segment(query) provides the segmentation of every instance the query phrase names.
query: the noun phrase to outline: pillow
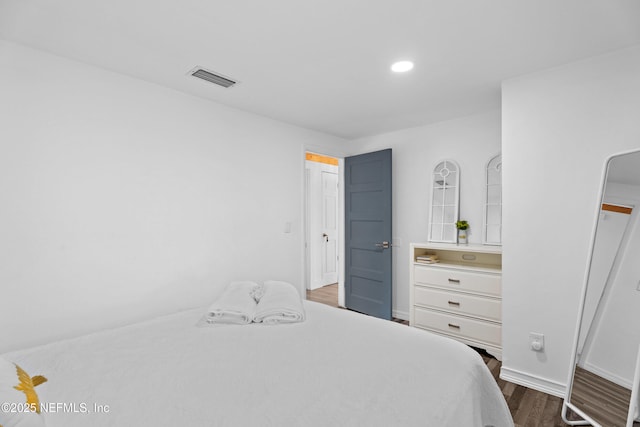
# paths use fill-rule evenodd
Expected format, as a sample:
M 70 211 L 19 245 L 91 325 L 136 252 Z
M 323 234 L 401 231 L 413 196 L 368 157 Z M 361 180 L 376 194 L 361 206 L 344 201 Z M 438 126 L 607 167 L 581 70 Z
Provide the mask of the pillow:
M 46 377 L 40 376 L 30 377 L 21 367 L 1 357 L 0 358 L 0 427 L 41 427 L 45 426 L 44 419 L 40 411 L 40 404 L 38 396 L 34 388 L 40 384 L 47 381 Z

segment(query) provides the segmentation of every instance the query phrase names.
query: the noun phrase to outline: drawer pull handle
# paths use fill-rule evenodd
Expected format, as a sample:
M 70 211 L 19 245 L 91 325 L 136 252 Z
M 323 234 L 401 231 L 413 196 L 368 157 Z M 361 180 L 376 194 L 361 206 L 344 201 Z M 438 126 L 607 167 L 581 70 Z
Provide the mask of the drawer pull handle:
M 448 322 L 448 326 L 451 328 L 459 330 L 460 328 L 460 326 L 455 324 L 449 323 Z
M 460 302 L 450 301 L 448 301 L 448 303 L 449 305 L 458 307 L 460 306 Z
M 450 278 L 447 280 L 451 283 L 454 283 L 459 284 L 460 282 L 460 280 L 458 279 L 454 279 Z

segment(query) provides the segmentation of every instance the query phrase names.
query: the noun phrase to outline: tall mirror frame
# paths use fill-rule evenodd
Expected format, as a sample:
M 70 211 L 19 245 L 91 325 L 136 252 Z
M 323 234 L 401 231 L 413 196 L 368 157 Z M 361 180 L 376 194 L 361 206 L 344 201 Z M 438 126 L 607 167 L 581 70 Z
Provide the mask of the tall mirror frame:
M 620 303 L 635 308 L 640 300 L 640 279 L 635 259 L 640 243 L 634 234 L 640 233 L 640 219 L 637 212 L 640 208 L 640 148 L 613 155 L 606 160 L 598 196 L 598 209 L 592 233 L 580 302 L 569 375 L 562 411 L 562 419 L 569 425 L 618 426 L 634 427 L 639 425 L 640 349 L 640 323 L 634 321 L 635 310 L 621 310 Z M 633 200 L 635 205 L 624 206 L 625 200 Z M 609 368 L 598 363 L 598 358 L 608 364 Z M 629 218 L 621 218 L 626 210 Z M 612 319 L 618 319 L 617 328 L 612 329 L 616 324 Z M 624 176 L 633 178 L 624 183 Z M 614 199 L 614 206 L 608 203 Z
M 432 173 L 431 200 L 431 205 L 429 223 L 429 242 L 453 243 L 457 243 L 457 235 L 456 222 L 459 218 L 460 167 L 454 160 L 447 159 L 438 163 L 434 168 Z
M 499 154 L 490 159 L 487 163 L 485 169 L 485 183 L 484 206 L 483 231 L 483 244 L 500 246 L 502 243 L 502 156 Z

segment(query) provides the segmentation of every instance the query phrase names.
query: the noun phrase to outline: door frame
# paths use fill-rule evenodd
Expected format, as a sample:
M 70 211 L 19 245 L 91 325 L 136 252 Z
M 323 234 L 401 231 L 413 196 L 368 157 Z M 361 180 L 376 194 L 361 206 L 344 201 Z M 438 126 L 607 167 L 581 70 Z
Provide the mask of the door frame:
M 302 188 L 302 211 L 303 225 L 302 230 L 303 234 L 302 245 L 303 257 L 302 282 L 303 298 L 306 299 L 306 285 L 309 274 L 309 264 L 307 247 L 308 235 L 308 221 L 306 205 L 307 196 L 306 179 L 306 153 L 310 152 L 338 158 L 338 227 L 337 236 L 339 236 L 338 249 L 338 305 L 345 308 L 345 284 L 344 280 L 345 272 L 345 248 L 344 244 L 345 236 L 345 223 L 344 188 L 344 158 L 347 155 L 343 152 L 339 152 L 321 147 L 303 146 L 301 158 L 302 176 L 301 184 Z

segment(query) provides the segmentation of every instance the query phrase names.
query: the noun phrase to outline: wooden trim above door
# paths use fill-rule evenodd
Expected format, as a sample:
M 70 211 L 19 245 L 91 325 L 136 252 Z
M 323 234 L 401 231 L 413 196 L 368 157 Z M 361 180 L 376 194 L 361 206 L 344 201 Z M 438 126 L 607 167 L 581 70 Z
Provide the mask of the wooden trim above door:
M 609 204 L 603 203 L 602 206 L 602 210 L 605 211 L 615 212 L 620 213 L 627 214 L 631 214 L 633 209 L 632 207 L 616 205 Z
M 335 166 L 338 166 L 338 159 L 336 158 L 331 157 L 314 153 L 307 152 L 306 155 L 306 160 L 321 163 L 327 164 Z

